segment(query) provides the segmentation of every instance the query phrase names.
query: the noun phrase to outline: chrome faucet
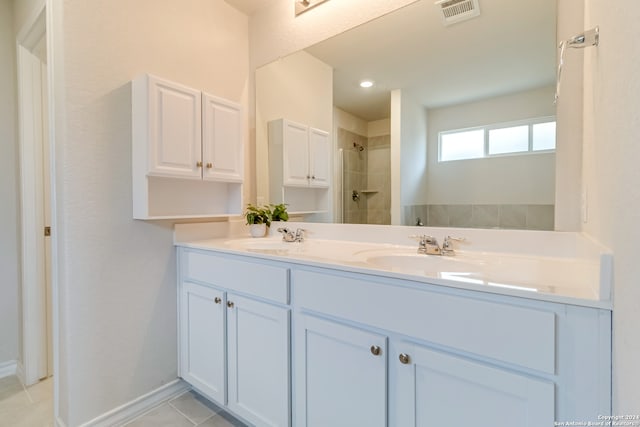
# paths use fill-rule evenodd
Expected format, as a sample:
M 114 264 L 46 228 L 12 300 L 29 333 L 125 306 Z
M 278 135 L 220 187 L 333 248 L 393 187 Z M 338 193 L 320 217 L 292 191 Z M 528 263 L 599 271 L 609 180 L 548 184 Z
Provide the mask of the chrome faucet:
M 442 254 L 443 255 L 447 256 L 451 256 L 455 255 L 455 251 L 453 246 L 453 242 L 460 242 L 465 241 L 465 238 L 460 238 L 448 236 L 446 236 L 443 242 L 441 250 Z
M 464 241 L 464 238 L 455 238 L 450 236 L 446 236 L 441 248 L 436 237 L 425 235 L 413 235 L 409 237 L 419 240 L 419 246 L 417 252 L 419 254 L 452 256 L 456 254 L 453 247 L 453 241 Z
M 294 231 L 286 227 L 283 227 L 276 230 L 282 234 L 282 240 L 286 242 L 304 242 L 304 234 L 306 230 L 299 228 Z
M 414 235 L 410 238 L 414 238 L 419 241 L 419 245 L 417 253 L 422 254 L 437 255 L 441 255 L 441 249 L 435 237 L 426 235 Z

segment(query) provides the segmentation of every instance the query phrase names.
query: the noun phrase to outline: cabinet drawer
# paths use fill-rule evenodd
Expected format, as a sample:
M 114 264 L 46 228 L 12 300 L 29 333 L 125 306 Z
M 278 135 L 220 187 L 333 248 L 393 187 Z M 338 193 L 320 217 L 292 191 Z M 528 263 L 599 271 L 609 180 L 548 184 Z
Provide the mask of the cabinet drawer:
M 253 262 L 245 261 L 237 257 L 215 255 L 204 251 L 184 250 L 182 258 L 182 273 L 183 279 L 196 281 L 271 300 L 285 304 L 289 303 L 289 290 L 288 269 L 283 267 L 263 264 L 259 262 Z
M 555 373 L 555 313 L 500 303 L 496 303 L 417 289 L 390 285 L 332 274 L 300 270 L 292 270 L 293 305 L 395 332 L 422 340 L 548 373 Z

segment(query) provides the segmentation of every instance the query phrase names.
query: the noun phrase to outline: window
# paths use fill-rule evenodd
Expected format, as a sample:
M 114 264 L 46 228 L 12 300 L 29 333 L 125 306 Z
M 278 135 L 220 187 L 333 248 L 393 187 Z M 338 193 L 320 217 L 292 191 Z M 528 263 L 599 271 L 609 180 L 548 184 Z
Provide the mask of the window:
M 555 118 L 546 117 L 521 121 L 517 122 L 483 126 L 475 128 L 446 131 L 439 134 L 439 162 L 482 158 L 496 156 L 525 154 L 535 152 L 555 150 L 556 140 L 556 125 Z
M 456 160 L 478 158 L 484 156 L 484 130 L 479 130 L 465 131 L 445 134 L 441 135 L 441 160 Z

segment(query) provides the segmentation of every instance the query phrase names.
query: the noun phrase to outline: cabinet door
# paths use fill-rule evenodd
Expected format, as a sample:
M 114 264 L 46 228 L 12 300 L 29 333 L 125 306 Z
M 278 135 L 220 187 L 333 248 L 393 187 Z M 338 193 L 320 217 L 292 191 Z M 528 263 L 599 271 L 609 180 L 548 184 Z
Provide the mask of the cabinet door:
M 226 365 L 224 293 L 209 287 L 188 282 L 183 282 L 181 293 L 180 318 L 180 376 L 210 398 L 222 404 L 226 403 L 226 380 L 225 371 Z
M 269 304 L 231 294 L 228 294 L 227 312 L 228 330 L 228 408 L 257 426 L 289 426 L 290 402 L 290 355 L 289 339 L 290 329 L 289 310 Z
M 309 157 L 308 128 L 306 126 L 283 120 L 283 186 L 308 186 L 310 177 L 309 172 Z
M 329 135 L 327 132 L 317 129 L 311 128 L 309 131 L 310 168 L 311 179 L 310 185 L 316 187 L 329 187 L 330 177 L 330 146 Z
M 149 76 L 149 102 L 148 106 L 149 134 L 149 174 L 158 176 L 179 177 L 197 179 L 201 179 L 201 170 L 200 166 L 202 157 L 201 148 L 201 93 L 196 90 Z
M 386 426 L 387 416 L 387 381 L 386 360 L 387 356 L 386 337 L 374 333 L 307 315 L 301 314 L 295 317 L 295 361 L 294 378 L 295 384 L 294 425 L 302 427 L 351 427 L 355 426 L 380 427 Z
M 390 354 L 390 382 L 392 386 L 390 393 L 390 424 L 396 426 L 466 426 L 489 427 L 511 427 L 515 425 L 526 427 L 552 426 L 554 422 L 554 384 L 549 382 L 437 351 L 411 343 L 392 343 Z M 400 354 L 408 357 L 400 362 Z
M 243 139 L 241 105 L 203 93 L 203 118 L 202 129 L 203 147 L 203 179 L 208 180 L 214 180 L 232 182 L 241 182 L 243 178 Z

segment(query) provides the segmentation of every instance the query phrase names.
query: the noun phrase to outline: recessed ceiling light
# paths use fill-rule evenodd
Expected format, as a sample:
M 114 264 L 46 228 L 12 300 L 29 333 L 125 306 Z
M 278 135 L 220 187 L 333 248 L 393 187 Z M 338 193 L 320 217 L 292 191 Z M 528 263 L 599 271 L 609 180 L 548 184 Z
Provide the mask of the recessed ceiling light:
M 365 88 L 369 88 L 373 86 L 374 84 L 374 82 L 370 80 L 364 80 L 360 82 L 360 87 Z

